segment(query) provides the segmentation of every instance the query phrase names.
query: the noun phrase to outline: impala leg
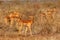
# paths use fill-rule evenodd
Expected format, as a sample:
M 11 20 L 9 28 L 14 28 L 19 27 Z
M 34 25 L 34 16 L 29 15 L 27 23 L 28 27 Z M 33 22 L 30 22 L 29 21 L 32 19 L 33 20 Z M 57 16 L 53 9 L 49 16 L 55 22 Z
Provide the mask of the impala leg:
M 28 30 L 28 28 L 26 26 L 25 35 L 25 37 Z
M 18 26 L 19 30 L 19 34 L 21 34 L 21 29 L 22 31 L 23 24 L 21 23 L 19 28 Z
M 11 28 L 14 22 L 14 19 L 12 18 L 13 19 L 9 19 L 11 20 L 10 25 Z
M 16 23 L 16 24 L 17 29 L 19 24 L 17 19 L 15 19 Z
M 5 20 L 5 24 L 8 24 L 7 20 L 8 21 L 5 17 L 4 22 Z
M 28 26 L 30 33 L 31 36 L 34 36 L 32 34 L 31 25 L 30 23 Z

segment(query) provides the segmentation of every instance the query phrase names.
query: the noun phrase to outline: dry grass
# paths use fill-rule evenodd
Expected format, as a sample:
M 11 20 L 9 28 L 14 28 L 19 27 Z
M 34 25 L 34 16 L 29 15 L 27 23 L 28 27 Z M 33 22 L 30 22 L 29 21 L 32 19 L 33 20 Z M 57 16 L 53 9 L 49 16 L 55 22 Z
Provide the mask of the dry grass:
M 31 3 L 33 4 L 29 3 L 22 3 L 24 4 L 17 2 L 12 2 L 8 3 L 10 2 L 7 3 L 1 2 L 0 7 L 0 40 L 60 40 L 59 36 L 60 38 L 60 12 L 59 11 L 60 9 L 53 3 L 49 4 L 51 3 L 48 4 L 47 2 L 46 4 L 44 3 L 40 4 L 42 3 Z M 25 31 L 24 33 L 25 28 L 22 29 L 24 30 L 22 30 L 20 35 L 18 32 L 19 30 L 15 27 L 17 26 L 16 23 L 18 22 L 14 21 L 13 27 L 10 28 L 8 24 L 7 26 L 4 22 L 4 18 L 7 14 L 8 16 L 10 12 L 15 11 L 16 10 L 22 15 L 22 19 L 30 19 L 27 17 L 31 15 L 34 16 L 34 23 L 32 25 L 32 30 L 33 36 L 31 36 L 30 37 L 29 32 L 28 30 L 26 37 L 25 35 Z M 53 20 L 55 21 L 48 23 L 47 19 L 44 17 L 41 18 L 40 14 L 42 13 L 38 11 L 40 10 L 50 8 L 52 7 L 56 7 L 57 10 L 55 14 L 52 15 L 55 15 Z M 42 18 L 42 22 L 41 20 Z M 37 5 L 37 6 L 36 7 L 36 5 Z M 24 16 L 23 17 L 23 15 L 24 15 Z

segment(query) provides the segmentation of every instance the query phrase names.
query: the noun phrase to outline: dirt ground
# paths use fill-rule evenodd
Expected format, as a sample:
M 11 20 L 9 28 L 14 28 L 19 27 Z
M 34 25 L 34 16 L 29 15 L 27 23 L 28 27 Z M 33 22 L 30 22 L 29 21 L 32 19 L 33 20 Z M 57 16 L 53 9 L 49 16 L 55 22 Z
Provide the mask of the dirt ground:
M 33 2 L 25 1 L 26 2 L 22 1 L 0 1 L 0 40 L 60 40 L 60 6 L 59 5 L 60 1 L 59 0 L 57 1 L 50 1 L 46 2 L 48 1 L 36 2 L 37 1 Z M 20 17 L 24 20 L 28 20 L 29 19 L 30 20 L 29 16 L 34 16 L 33 22 L 31 26 L 32 28 L 31 27 L 32 32 L 31 30 L 32 35 L 30 35 L 30 31 L 29 28 L 27 32 L 25 36 L 25 33 L 26 25 L 23 25 L 23 27 L 21 31 L 21 35 L 19 32 L 20 32 L 19 29 L 21 26 L 20 25 L 16 25 L 17 23 L 18 22 L 14 20 L 13 24 L 10 28 L 10 24 L 9 20 L 7 24 L 6 24 L 4 19 L 5 17 L 6 16 L 7 16 L 12 12 L 15 11 L 19 12 L 19 15 L 23 17 Z M 52 14 L 47 14 L 47 15 L 43 13 L 47 10 L 52 9 L 56 8 L 55 9 L 57 10 L 52 10 L 51 13 Z

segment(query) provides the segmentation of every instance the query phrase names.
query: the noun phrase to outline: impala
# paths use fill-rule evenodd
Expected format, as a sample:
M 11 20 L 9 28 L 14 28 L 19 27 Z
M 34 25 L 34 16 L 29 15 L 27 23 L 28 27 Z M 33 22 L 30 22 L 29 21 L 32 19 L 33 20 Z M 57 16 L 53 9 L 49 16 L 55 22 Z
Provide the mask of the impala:
M 56 13 L 56 8 L 51 8 L 53 9 L 48 9 L 45 13 L 46 16 L 45 16 L 48 22 L 51 23 L 53 20 L 54 22 L 55 11 Z
M 30 18 L 30 20 L 24 20 L 20 19 L 22 18 L 18 19 L 19 24 L 21 24 L 21 28 L 20 26 L 19 31 L 20 33 L 22 29 L 22 27 L 25 27 L 22 25 L 26 25 L 25 36 L 26 34 L 26 33 L 28 30 L 29 29 L 31 36 L 32 34 L 32 30 L 31 30 L 33 22 L 33 16 L 29 16 Z
M 12 26 L 15 19 L 16 18 L 20 17 L 19 16 L 19 13 L 17 12 L 12 12 L 14 13 L 10 13 L 7 17 L 6 15 L 4 19 L 6 24 L 10 23 L 10 26 Z

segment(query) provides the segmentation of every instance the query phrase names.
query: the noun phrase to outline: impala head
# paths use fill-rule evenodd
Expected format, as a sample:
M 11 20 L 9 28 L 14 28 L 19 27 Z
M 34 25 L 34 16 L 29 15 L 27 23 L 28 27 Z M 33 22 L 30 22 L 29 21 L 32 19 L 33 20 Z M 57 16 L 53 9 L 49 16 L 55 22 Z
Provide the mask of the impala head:
M 9 16 L 12 17 L 19 17 L 20 16 L 19 12 L 15 11 L 11 12 Z
M 29 16 L 30 19 L 34 19 L 34 16 Z
M 49 13 L 53 13 L 57 11 L 58 10 L 54 7 L 55 8 L 50 8 L 46 11 Z
M 13 15 L 17 15 L 18 17 L 19 13 L 19 12 L 14 11 L 13 14 Z

